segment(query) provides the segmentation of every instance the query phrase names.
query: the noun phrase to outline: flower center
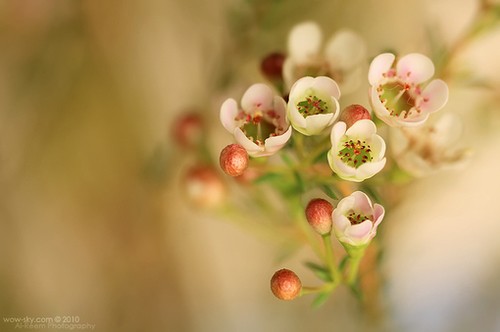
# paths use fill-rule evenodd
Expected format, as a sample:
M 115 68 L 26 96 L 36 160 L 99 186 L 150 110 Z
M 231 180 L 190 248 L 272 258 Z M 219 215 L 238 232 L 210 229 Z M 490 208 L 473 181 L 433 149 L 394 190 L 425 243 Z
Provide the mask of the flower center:
M 330 113 L 328 105 L 324 100 L 320 99 L 315 95 L 310 95 L 303 100 L 297 103 L 297 108 L 300 114 L 305 118 L 308 116 L 313 115 Z
M 355 141 L 351 139 L 343 143 L 343 148 L 339 151 L 338 155 L 343 162 L 348 165 L 352 167 L 357 168 L 365 163 L 373 160 L 371 153 L 372 151 L 370 145 L 366 143 L 366 141 L 357 140 Z
M 416 106 L 416 101 L 415 94 L 420 90 L 418 86 L 412 89 L 412 85 L 398 81 L 394 81 L 382 85 L 377 88 L 377 90 L 380 100 L 385 106 L 390 113 L 391 116 L 407 118 L 412 112 L 414 109 L 418 114 L 420 111 Z
M 240 128 L 247 137 L 255 143 L 260 146 L 264 145 L 265 141 L 267 138 L 283 134 L 284 130 L 279 121 L 280 117 L 274 110 L 269 110 L 267 111 L 257 111 L 252 114 L 248 114 L 241 111 L 238 115 L 235 120 L 244 122 L 240 127 Z
M 351 225 L 356 225 L 361 223 L 365 221 L 366 220 L 372 220 L 373 218 L 373 216 L 366 216 L 360 213 L 357 213 L 352 210 L 350 210 L 346 217 L 348 218 L 351 223 Z

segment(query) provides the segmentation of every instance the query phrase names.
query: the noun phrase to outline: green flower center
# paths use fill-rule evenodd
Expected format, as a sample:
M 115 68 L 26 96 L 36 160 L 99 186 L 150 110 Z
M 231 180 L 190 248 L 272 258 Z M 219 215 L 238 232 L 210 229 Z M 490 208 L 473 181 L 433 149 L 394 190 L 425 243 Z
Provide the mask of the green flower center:
M 253 114 L 246 114 L 241 112 L 235 120 L 243 120 L 243 124 L 239 127 L 247 137 L 255 143 L 260 146 L 264 145 L 266 139 L 274 136 L 281 135 L 284 131 L 283 127 L 279 126 L 278 122 L 279 116 L 272 110 L 264 112 L 256 112 Z
M 297 103 L 297 108 L 300 114 L 305 118 L 308 116 L 313 115 L 330 113 L 328 104 L 324 100 L 320 99 L 315 95 L 314 96 L 310 95 L 303 100 Z
M 351 223 L 351 225 L 356 225 L 361 223 L 365 221 L 366 220 L 373 220 L 373 216 L 369 215 L 370 216 L 366 216 L 360 213 L 357 213 L 352 210 L 350 210 L 346 217 L 348 218 Z
M 358 140 L 355 141 L 351 139 L 343 143 L 343 148 L 339 151 L 338 155 L 343 162 L 348 165 L 352 167 L 357 168 L 365 163 L 373 160 L 371 146 L 364 141 Z
M 412 109 L 416 109 L 417 112 L 421 112 L 415 108 L 416 104 L 415 97 L 410 91 L 411 86 L 408 84 L 404 84 L 398 81 L 394 82 L 387 83 L 378 87 L 377 89 L 379 97 L 382 103 L 384 103 L 391 116 L 395 116 L 397 117 L 403 114 L 403 117 L 406 118 L 409 116 Z

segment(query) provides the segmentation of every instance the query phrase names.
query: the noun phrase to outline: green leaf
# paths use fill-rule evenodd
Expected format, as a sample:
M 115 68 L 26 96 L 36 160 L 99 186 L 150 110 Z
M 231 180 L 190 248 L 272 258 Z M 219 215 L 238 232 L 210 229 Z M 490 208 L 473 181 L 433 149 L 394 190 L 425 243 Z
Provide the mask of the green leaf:
M 321 293 L 318 295 L 316 297 L 313 301 L 311 305 L 313 308 L 317 309 L 321 307 L 329 298 L 330 296 L 330 292 L 323 292 L 325 293 Z
M 306 262 L 305 265 L 310 269 L 311 269 L 314 274 L 320 279 L 326 282 L 332 282 L 333 280 L 330 271 L 324 266 L 311 262 Z
M 329 196 L 329 197 L 333 199 L 338 200 L 338 196 L 336 194 L 332 189 L 330 186 L 323 184 L 319 186 L 325 194 Z
M 254 180 L 254 183 L 259 184 L 269 182 L 280 181 L 284 178 L 283 177 L 281 174 L 275 173 L 267 173 L 263 175 Z
M 344 270 L 349 257 L 348 255 L 345 255 L 342 259 L 339 264 L 339 270 L 342 271 Z

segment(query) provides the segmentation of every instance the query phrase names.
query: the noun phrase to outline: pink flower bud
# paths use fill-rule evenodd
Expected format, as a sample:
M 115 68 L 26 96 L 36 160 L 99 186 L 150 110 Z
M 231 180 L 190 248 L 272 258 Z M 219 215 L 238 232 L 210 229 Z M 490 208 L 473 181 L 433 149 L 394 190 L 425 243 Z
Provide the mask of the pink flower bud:
M 220 166 L 225 173 L 233 177 L 241 175 L 248 168 L 249 157 L 247 152 L 241 145 L 237 144 L 230 144 L 221 151 L 219 160 Z
M 331 203 L 323 199 L 318 198 L 310 201 L 307 206 L 305 212 L 307 220 L 310 225 L 317 233 L 321 235 L 325 235 L 331 232 L 332 226 L 332 217 L 333 207 Z
M 358 121 L 358 120 L 367 119 L 371 120 L 371 117 L 369 111 L 364 107 L 358 104 L 353 104 L 351 105 L 346 107 L 341 113 L 339 119 L 339 121 L 345 122 L 347 124 L 347 128 L 351 127 L 354 123 Z
M 198 207 L 205 208 L 215 207 L 223 201 L 225 197 L 225 187 L 219 175 L 213 167 L 204 165 L 196 165 L 196 166 L 189 168 L 185 174 L 183 180 L 184 190 L 187 197 L 191 203 Z
M 282 80 L 283 76 L 282 77 L 282 72 L 283 64 L 286 56 L 282 53 L 276 52 L 268 54 L 262 61 L 261 64 L 261 70 L 265 77 L 271 81 L 276 80 Z
M 299 278 L 293 271 L 286 269 L 281 269 L 274 273 L 271 279 L 271 289 L 274 295 L 279 299 L 288 301 L 296 298 L 300 294 L 302 286 L 301 282 Z
M 203 121 L 200 115 L 195 113 L 186 113 L 188 114 L 183 114 L 174 121 L 172 133 L 173 133 L 173 140 L 180 146 L 184 148 L 192 148 L 201 142 L 203 135 L 205 130 Z

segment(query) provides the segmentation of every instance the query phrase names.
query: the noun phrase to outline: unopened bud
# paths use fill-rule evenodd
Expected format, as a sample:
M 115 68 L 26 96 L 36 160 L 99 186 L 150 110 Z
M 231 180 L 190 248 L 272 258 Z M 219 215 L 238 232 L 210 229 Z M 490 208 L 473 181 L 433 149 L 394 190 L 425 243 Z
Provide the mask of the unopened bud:
M 310 225 L 317 233 L 321 235 L 325 235 L 330 233 L 332 228 L 332 217 L 333 207 L 331 203 L 323 199 L 318 198 L 310 201 L 307 206 L 305 212 L 307 220 Z
M 225 187 L 219 175 L 213 167 L 202 165 L 189 168 L 185 174 L 183 181 L 185 192 L 189 201 L 198 207 L 206 208 L 215 207 L 223 201 L 225 197 Z
M 241 175 L 246 170 L 248 166 L 249 158 L 247 151 L 240 145 L 236 144 L 230 144 L 221 151 L 219 160 L 220 166 L 225 173 L 233 177 Z
M 177 118 L 173 125 L 173 138 L 175 142 L 179 145 L 184 148 L 192 148 L 201 142 L 205 130 L 203 121 L 200 115 L 195 113 L 187 113 L 189 114 L 184 114 Z
M 282 80 L 282 72 L 283 64 L 285 59 L 285 55 L 281 53 L 276 52 L 268 55 L 262 60 L 261 65 L 261 69 L 262 73 L 266 76 L 266 78 L 272 81 L 275 80 Z
M 359 120 L 366 119 L 371 119 L 371 117 L 369 111 L 364 107 L 358 104 L 353 104 L 351 105 L 346 107 L 340 114 L 339 121 L 345 122 L 347 126 L 347 128 L 351 127 L 353 124 Z
M 301 282 L 299 278 L 293 271 L 286 269 L 281 269 L 274 273 L 271 279 L 271 289 L 274 295 L 279 299 L 288 301 L 296 298 L 300 294 L 302 286 Z

